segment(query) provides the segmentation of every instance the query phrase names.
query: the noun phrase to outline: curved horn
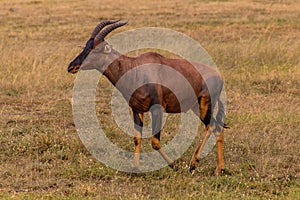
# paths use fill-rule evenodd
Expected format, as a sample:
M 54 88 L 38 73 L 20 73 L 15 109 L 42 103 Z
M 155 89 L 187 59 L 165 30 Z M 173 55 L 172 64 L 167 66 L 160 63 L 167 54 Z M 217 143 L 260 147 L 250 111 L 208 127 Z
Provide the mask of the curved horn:
M 115 23 L 104 29 L 104 30 L 97 34 L 97 36 L 95 38 L 96 41 L 100 42 L 104 41 L 104 39 L 110 32 L 119 27 L 126 25 L 129 22 L 127 21 L 123 21 L 125 22 L 121 22 Z
M 91 38 L 95 38 L 97 35 L 105 26 L 116 23 L 117 22 L 121 20 L 104 20 L 102 21 L 96 26 L 91 35 Z

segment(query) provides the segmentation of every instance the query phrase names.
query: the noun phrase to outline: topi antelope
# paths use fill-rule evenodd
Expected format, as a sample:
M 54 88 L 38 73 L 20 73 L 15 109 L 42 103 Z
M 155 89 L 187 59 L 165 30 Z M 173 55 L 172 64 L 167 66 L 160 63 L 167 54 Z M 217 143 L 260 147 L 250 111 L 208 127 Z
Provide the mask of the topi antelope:
M 202 64 L 194 62 L 190 62 L 184 59 L 173 59 L 167 58 L 157 53 L 151 52 L 144 53 L 135 57 L 129 57 L 120 53 L 111 47 L 104 39 L 110 32 L 119 27 L 124 26 L 127 22 L 119 22 L 119 20 L 104 20 L 97 25 L 92 33 L 83 50 L 68 66 L 68 72 L 75 73 L 81 70 L 96 69 L 106 76 L 109 80 L 121 93 L 128 103 L 133 112 L 134 126 L 134 166 L 138 171 L 140 157 L 143 120 L 143 113 L 150 111 L 152 119 L 152 137 L 151 142 L 153 149 L 157 150 L 170 166 L 173 167 L 174 163 L 163 150 L 160 143 L 160 137 L 162 122 L 162 112 L 177 113 L 185 112 L 190 109 L 196 114 L 205 125 L 205 132 L 203 140 L 197 148 L 191 159 L 189 167 L 190 172 L 193 172 L 197 163 L 204 145 L 211 133 L 218 134 L 217 143 L 217 152 L 218 156 L 217 163 L 216 174 L 220 174 L 224 169 L 223 146 L 223 141 L 224 135 L 223 130 L 226 126 L 222 121 L 224 115 L 224 107 L 220 99 L 220 94 L 223 87 L 223 81 L 219 74 L 211 68 Z M 154 67 L 159 65 L 168 67 L 180 73 L 189 83 L 194 93 L 192 96 L 183 88 L 179 82 L 165 72 L 163 67 Z M 123 75 L 127 72 L 147 63 L 148 65 L 144 73 L 137 73 L 129 78 L 125 84 L 117 84 Z M 171 85 L 179 86 L 176 92 L 180 93 L 183 98 L 179 98 L 168 88 L 163 85 L 152 83 L 160 78 Z M 137 80 L 142 80 L 145 84 L 131 92 L 133 86 Z M 218 102 L 218 113 L 216 119 L 213 118 L 213 109 Z M 200 69 L 201 73 L 194 67 L 195 66 Z M 194 95 L 197 98 L 190 98 Z M 157 104 L 161 106 L 153 106 Z

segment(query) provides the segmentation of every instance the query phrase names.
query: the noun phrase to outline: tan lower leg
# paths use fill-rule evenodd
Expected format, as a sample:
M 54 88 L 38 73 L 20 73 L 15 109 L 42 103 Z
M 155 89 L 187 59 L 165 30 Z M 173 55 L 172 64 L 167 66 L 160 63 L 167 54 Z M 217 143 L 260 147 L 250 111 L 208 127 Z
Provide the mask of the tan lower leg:
M 224 162 L 223 147 L 224 135 L 224 131 L 223 129 L 219 136 L 217 140 L 217 153 L 218 155 L 217 168 L 215 172 L 216 174 L 220 174 L 223 169 L 224 171 Z
M 160 142 L 157 138 L 153 136 L 152 139 L 152 148 L 158 151 L 165 160 L 166 160 L 170 167 L 173 167 L 173 163 L 174 163 L 172 159 L 170 159 L 168 155 L 165 153 L 161 147 Z
M 202 141 L 198 147 L 197 148 L 193 155 L 193 156 L 190 162 L 190 168 L 195 168 L 196 163 L 197 163 L 200 156 L 200 154 L 210 134 L 209 127 L 207 126 L 206 128 L 204 137 Z
M 139 131 L 135 130 L 134 131 L 134 136 L 135 134 L 134 141 L 135 146 L 134 153 L 134 164 L 135 168 L 139 168 L 140 153 L 141 151 L 141 133 Z

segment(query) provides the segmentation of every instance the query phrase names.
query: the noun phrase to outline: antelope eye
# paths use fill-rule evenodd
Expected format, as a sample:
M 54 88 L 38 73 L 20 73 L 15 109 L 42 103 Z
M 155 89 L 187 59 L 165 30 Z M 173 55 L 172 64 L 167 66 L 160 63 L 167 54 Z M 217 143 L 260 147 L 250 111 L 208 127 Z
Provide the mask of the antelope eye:
M 109 45 L 105 45 L 104 49 L 104 53 L 109 54 L 107 53 L 111 53 L 111 46 Z

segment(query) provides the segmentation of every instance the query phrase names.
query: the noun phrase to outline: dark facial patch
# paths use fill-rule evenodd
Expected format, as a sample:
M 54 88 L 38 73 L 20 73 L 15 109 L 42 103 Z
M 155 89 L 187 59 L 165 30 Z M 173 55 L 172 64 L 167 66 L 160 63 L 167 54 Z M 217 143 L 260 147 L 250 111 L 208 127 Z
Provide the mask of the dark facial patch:
M 94 38 L 90 38 L 87 42 L 85 47 L 83 51 L 69 64 L 68 68 L 68 72 L 72 73 L 76 73 L 79 70 L 80 66 L 83 62 L 90 52 L 94 47 Z

